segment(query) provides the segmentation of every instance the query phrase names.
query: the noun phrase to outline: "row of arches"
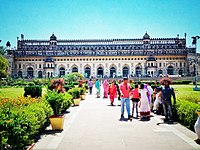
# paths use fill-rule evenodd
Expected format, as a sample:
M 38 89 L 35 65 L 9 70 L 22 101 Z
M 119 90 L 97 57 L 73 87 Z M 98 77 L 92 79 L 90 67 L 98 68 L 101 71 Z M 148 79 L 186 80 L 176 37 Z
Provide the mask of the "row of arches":
M 98 77 L 104 77 L 104 76 L 109 74 L 110 76 L 111 77 L 112 77 L 118 74 L 117 71 L 116 67 L 112 66 L 109 71 L 110 72 L 105 72 L 103 67 L 101 66 L 99 66 L 96 71 L 97 78 Z M 128 66 L 124 66 L 122 69 L 122 74 L 120 74 L 124 77 L 127 77 L 130 73 L 131 75 L 130 68 Z M 92 74 L 91 67 L 87 66 L 84 70 L 84 76 L 86 77 L 90 77 Z M 33 78 L 34 76 L 34 71 L 32 67 L 28 67 L 30 68 L 27 68 L 27 77 Z M 166 69 L 167 74 L 172 75 L 174 75 L 175 70 L 173 66 L 168 66 L 167 71 Z M 135 69 L 135 76 L 138 76 L 142 74 L 142 68 L 139 66 L 138 65 Z M 59 76 L 63 76 L 67 73 L 66 72 L 64 67 L 60 67 L 59 70 Z M 43 77 L 43 73 L 42 71 L 38 71 L 38 78 L 42 78 Z M 78 68 L 76 66 L 72 68 L 72 72 L 78 72 Z M 18 71 L 18 77 L 22 78 L 23 76 L 23 75 L 22 71 Z M 47 75 L 47 77 L 53 77 L 53 73 L 52 72 L 48 72 Z M 183 70 L 181 69 L 179 69 L 178 73 L 179 75 L 183 75 Z M 163 70 L 158 70 L 158 74 L 163 74 Z

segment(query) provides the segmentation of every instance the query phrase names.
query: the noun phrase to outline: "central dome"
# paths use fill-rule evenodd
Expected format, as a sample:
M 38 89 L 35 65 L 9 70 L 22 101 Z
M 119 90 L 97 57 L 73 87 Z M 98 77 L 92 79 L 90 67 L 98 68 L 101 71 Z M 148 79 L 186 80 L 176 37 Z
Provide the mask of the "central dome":
M 57 40 L 57 38 L 53 33 L 50 38 L 50 40 Z
M 150 37 L 147 33 L 147 31 L 143 37 L 143 39 L 150 39 Z

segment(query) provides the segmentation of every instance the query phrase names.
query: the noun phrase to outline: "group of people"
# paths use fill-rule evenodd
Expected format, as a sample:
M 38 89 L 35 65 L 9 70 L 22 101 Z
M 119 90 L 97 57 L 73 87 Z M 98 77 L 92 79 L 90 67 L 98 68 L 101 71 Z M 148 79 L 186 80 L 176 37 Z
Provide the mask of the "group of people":
M 150 115 L 150 112 L 152 111 L 157 114 L 160 110 L 160 106 L 163 109 L 165 117 L 164 121 L 167 122 L 173 122 L 172 115 L 172 103 L 171 98 L 173 95 L 174 103 L 176 103 L 176 99 L 175 95 L 174 90 L 170 85 L 171 81 L 169 78 L 164 78 L 160 81 L 161 85 L 161 86 L 156 85 L 152 87 L 148 84 L 145 84 L 141 83 L 140 85 L 136 84 L 135 84 L 133 88 L 132 84 L 128 83 L 128 78 L 124 77 L 123 81 L 119 80 L 118 83 L 114 80 L 109 82 L 106 78 L 103 82 L 103 98 L 108 98 L 109 96 L 110 102 L 110 103 L 113 107 L 115 98 L 121 101 L 121 118 L 124 118 L 124 108 L 126 105 L 126 110 L 128 115 L 128 119 L 132 119 L 133 117 L 138 118 L 144 119 L 148 119 Z M 100 97 L 100 88 L 101 84 L 99 80 L 97 79 L 96 78 L 95 86 L 97 90 L 97 94 L 96 92 L 97 97 Z M 92 94 L 92 91 L 93 83 L 91 79 L 88 83 L 88 86 L 90 90 L 90 94 Z M 132 101 L 132 108 L 131 110 L 131 105 L 130 101 Z M 136 112 L 135 116 L 134 112 Z M 136 111 L 133 110 L 136 109 Z

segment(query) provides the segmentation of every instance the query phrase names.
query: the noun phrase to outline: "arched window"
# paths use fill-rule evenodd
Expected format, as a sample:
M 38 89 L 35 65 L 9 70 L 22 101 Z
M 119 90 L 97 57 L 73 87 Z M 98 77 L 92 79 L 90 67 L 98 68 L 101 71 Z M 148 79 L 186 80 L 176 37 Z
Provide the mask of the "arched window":
M 179 75 L 183 75 L 183 70 L 181 68 L 179 71 Z
M 29 78 L 33 78 L 33 72 L 34 72 L 32 67 L 29 67 L 27 70 L 27 77 Z
M 42 78 L 42 71 L 38 71 L 38 78 Z
M 85 70 L 85 77 L 88 78 L 90 77 L 91 73 L 91 68 L 90 67 L 86 67 Z
M 22 71 L 18 71 L 18 78 L 22 78 L 23 76 L 22 75 Z
M 168 66 L 167 71 L 168 76 L 169 75 L 173 75 L 174 74 L 174 70 L 173 66 Z
M 116 75 L 116 68 L 115 67 L 111 67 L 110 70 L 110 77 L 114 77 L 112 76 Z
M 50 78 L 50 72 L 48 72 L 47 77 Z
M 136 69 L 136 73 L 135 73 L 137 77 L 140 75 L 141 75 L 142 71 L 141 67 L 137 66 L 139 67 L 136 67 L 135 71 Z
M 97 70 L 97 77 L 102 78 L 103 77 L 103 73 L 104 71 L 102 67 L 98 67 Z
M 59 75 L 60 77 L 65 75 L 65 68 L 61 67 L 59 70 L 60 74 Z
M 129 68 L 127 67 L 123 67 L 123 77 L 128 77 L 129 73 Z
M 73 67 L 72 70 L 72 72 L 78 72 L 78 68 L 77 67 Z

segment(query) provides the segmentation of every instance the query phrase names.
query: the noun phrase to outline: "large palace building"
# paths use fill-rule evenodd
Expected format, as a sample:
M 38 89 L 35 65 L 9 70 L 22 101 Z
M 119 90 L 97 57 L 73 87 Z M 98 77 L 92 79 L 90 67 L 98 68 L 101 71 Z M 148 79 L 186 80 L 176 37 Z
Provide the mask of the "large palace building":
M 8 52 L 12 58 L 10 56 L 10 74 L 15 77 L 32 78 L 46 78 L 66 75 L 72 72 L 78 72 L 82 74 L 86 77 L 92 77 L 90 76 L 101 78 L 106 76 L 109 77 L 121 77 L 126 76 L 131 77 L 146 76 L 171 75 L 186 75 L 193 76 L 195 71 L 195 48 L 190 48 L 186 47 L 186 33 L 184 38 L 174 37 L 176 38 L 151 38 L 146 32 L 143 38 L 133 39 L 112 39 L 86 40 L 64 40 L 58 39 L 53 33 L 49 39 L 45 40 L 34 40 L 24 39 L 24 35 L 21 35 L 21 39 L 17 38 L 17 47 L 14 51 L 8 48 Z

